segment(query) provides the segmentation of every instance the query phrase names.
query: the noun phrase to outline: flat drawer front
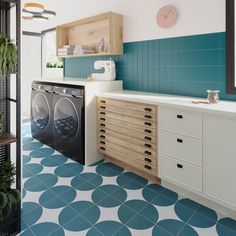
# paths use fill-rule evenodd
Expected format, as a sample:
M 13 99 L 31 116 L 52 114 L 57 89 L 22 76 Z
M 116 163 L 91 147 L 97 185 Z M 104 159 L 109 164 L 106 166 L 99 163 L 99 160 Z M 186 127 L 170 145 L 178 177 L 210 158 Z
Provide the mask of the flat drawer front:
M 156 164 L 155 163 L 157 162 L 157 158 L 156 153 L 155 151 L 147 150 L 143 149 L 143 151 L 137 152 L 133 150 L 130 148 L 123 147 L 118 145 L 113 141 L 114 142 L 110 142 L 105 138 L 99 138 L 98 142 L 98 146 L 100 147 L 109 148 L 113 150 L 115 150 L 126 155 L 142 162 L 153 164 L 152 163 Z M 99 148 L 102 150 L 103 150 L 103 148 Z
M 125 154 L 121 152 L 115 150 L 108 147 L 104 147 L 100 145 L 100 151 L 106 155 L 107 155 L 121 161 L 130 165 L 131 166 L 146 172 L 152 175 L 157 175 L 157 164 L 152 164 L 141 161 L 139 159 L 128 156 Z
M 105 139 L 109 141 L 110 140 L 122 146 L 127 147 L 136 151 L 145 149 L 149 150 L 156 151 L 156 145 L 145 141 L 146 140 L 142 140 L 130 137 L 126 135 L 120 134 L 107 129 L 99 129 L 98 132 L 99 137 L 105 137 Z
M 118 108 L 122 108 L 128 110 L 130 110 L 138 112 L 144 112 L 147 114 L 156 114 L 156 111 L 157 109 L 155 105 L 146 104 L 142 103 L 139 103 L 127 101 L 115 99 L 105 98 L 101 97 L 97 97 L 97 102 L 98 106 L 106 105 L 110 107 Z
M 140 141 L 144 141 L 148 143 L 155 144 L 156 146 L 156 137 L 148 134 L 144 133 L 143 129 L 139 131 L 131 130 L 127 130 L 127 128 L 125 128 L 115 125 L 110 124 L 103 122 L 98 122 L 98 132 L 106 133 L 107 132 L 112 132 L 116 134 L 117 136 L 120 135 L 124 135 L 121 137 L 125 136 L 127 138 L 136 139 Z
M 202 192 L 202 169 L 188 164 L 187 163 L 175 160 L 176 159 L 169 158 L 163 155 L 161 158 L 162 162 L 162 178 L 181 184 L 189 188 Z
M 128 129 L 127 131 L 128 133 L 128 130 L 138 131 L 139 132 L 143 132 L 145 134 L 153 136 L 156 136 L 156 129 L 154 129 L 148 126 L 142 126 L 126 122 L 127 121 L 119 120 L 115 119 L 104 116 L 102 116 L 98 115 L 98 121 L 99 127 L 103 127 L 107 126 L 105 124 L 115 125 L 121 127 Z
M 173 157 L 190 163 L 201 167 L 202 165 L 202 142 L 199 140 L 175 134 L 163 131 L 161 133 L 161 153 L 168 155 Z
M 179 111 L 172 110 L 166 109 L 162 109 L 162 125 L 161 129 L 166 130 L 171 132 L 175 132 L 180 134 L 189 136 L 194 137 L 200 139 L 202 139 L 202 127 L 203 123 L 202 119 L 202 115 L 195 114 Z
M 151 120 L 146 120 L 138 118 L 125 115 L 125 112 L 123 115 L 121 114 L 110 112 L 98 110 L 98 114 L 100 117 L 114 119 L 121 121 L 123 121 L 129 123 L 138 125 L 150 128 L 156 128 L 156 122 Z

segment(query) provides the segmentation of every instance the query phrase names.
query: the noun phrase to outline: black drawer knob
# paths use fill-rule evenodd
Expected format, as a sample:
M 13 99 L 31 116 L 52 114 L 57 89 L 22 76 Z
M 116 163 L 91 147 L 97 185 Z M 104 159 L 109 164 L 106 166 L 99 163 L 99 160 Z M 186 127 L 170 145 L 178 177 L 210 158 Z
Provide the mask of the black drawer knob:
M 153 162 L 152 161 L 151 159 L 147 158 L 146 158 L 143 160 L 149 163 Z
M 177 114 L 177 118 L 179 119 L 183 119 L 183 115 Z
M 145 136 L 144 139 L 148 141 L 152 141 L 152 138 L 151 137 Z
M 145 115 L 144 118 L 148 119 L 152 119 L 152 116 L 150 115 Z
M 183 143 L 183 140 L 179 138 L 177 140 L 178 143 Z
M 153 169 L 152 168 L 151 166 L 147 165 L 146 165 L 143 167 L 149 170 Z
M 105 138 L 103 139 L 107 138 L 103 135 L 100 135 L 100 138 Z
M 150 144 L 145 143 L 144 146 L 148 148 L 152 148 L 152 145 Z
M 100 118 L 101 121 L 106 121 L 106 119 L 104 118 Z
M 100 109 L 106 109 L 106 107 L 104 106 L 100 106 Z
M 144 154 L 149 155 L 153 154 L 149 151 L 145 151 Z
M 100 103 L 104 103 L 105 105 L 106 101 L 104 100 L 100 100 Z
M 101 127 L 105 127 L 106 125 L 102 123 L 100 125 Z
M 152 126 L 153 125 L 149 122 L 145 122 L 144 125 L 148 126 Z
M 106 115 L 106 113 L 104 112 L 100 112 L 101 115 Z
M 100 148 L 100 149 L 105 151 L 106 149 L 107 148 L 101 147 Z
M 147 133 L 152 133 L 152 131 L 147 129 L 145 129 L 144 132 Z
M 100 132 L 105 133 L 106 131 L 104 129 L 100 129 Z
M 152 110 L 151 108 L 146 107 L 145 109 L 144 107 L 144 111 L 149 112 L 153 111 Z
M 101 144 L 105 145 L 106 143 L 104 141 L 100 141 L 100 145 Z
M 177 164 L 177 167 L 181 169 L 183 169 L 183 165 L 179 164 Z

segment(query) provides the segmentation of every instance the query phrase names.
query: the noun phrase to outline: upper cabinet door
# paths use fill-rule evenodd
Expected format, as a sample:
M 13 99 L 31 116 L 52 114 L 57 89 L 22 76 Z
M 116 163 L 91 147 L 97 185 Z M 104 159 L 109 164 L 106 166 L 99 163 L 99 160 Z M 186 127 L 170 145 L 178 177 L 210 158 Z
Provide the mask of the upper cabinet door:
M 236 121 L 228 119 L 224 119 L 212 117 L 205 117 L 205 177 L 204 175 L 205 183 L 205 187 L 204 189 L 206 194 L 214 198 L 222 203 L 227 206 L 236 208 L 236 190 L 235 186 L 236 180 Z

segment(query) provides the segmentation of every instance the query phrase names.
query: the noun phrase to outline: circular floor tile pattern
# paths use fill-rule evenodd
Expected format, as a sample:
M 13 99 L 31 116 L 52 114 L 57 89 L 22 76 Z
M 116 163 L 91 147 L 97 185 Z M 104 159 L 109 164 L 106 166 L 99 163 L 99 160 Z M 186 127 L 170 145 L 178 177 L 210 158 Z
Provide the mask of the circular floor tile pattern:
M 68 159 L 68 158 L 62 155 L 58 154 L 59 155 L 54 155 L 48 156 L 41 161 L 41 163 L 43 166 L 50 167 L 54 167 L 64 164 Z
M 215 220 L 211 218 L 211 219 L 206 217 L 201 214 L 197 212 L 195 212 L 188 222 L 189 225 L 194 226 L 200 228 L 209 228 L 215 225 L 217 220 L 217 217 Z
M 160 221 L 159 221 L 153 229 L 153 231 L 152 235 L 161 235 L 160 232 L 160 228 L 166 231 L 172 235 L 190 236 L 198 236 L 197 232 L 190 226 L 185 224 L 184 222 L 178 220 L 172 219 L 168 219 Z M 182 230 L 184 230 L 183 232 L 182 234 Z
M 111 163 L 106 162 L 104 163 L 103 163 L 96 167 L 96 172 L 99 174 L 103 176 L 110 177 L 117 176 L 121 173 L 122 173 L 124 169 L 116 165 Z
M 103 180 L 103 178 L 99 175 L 95 173 L 83 173 L 73 178 L 71 182 L 71 185 L 75 188 L 82 191 L 88 191 L 96 188 L 102 184 Z
M 127 192 L 122 188 L 118 186 L 114 185 L 105 185 L 98 187 L 92 194 L 92 200 L 98 205 L 104 207 L 115 207 L 121 205 L 127 198 Z
M 70 204 L 62 210 L 59 216 L 59 222 L 62 227 L 67 230 L 72 231 L 76 231 L 76 232 L 85 230 L 91 228 L 98 220 L 100 216 L 100 208 L 93 203 L 88 201 L 77 201 L 79 202 L 74 202 Z
M 180 205 L 193 211 L 196 211 L 200 206 L 200 204 L 187 198 L 183 198 L 185 199 L 180 199 L 176 204 Z
M 40 205 L 33 202 L 27 202 L 23 203 L 23 210 L 22 219 L 24 222 L 24 224 L 22 224 L 22 230 L 23 230 L 33 225 L 39 220 L 42 215 L 43 210 L 41 206 Z M 24 214 L 24 209 L 26 209 L 25 212 Z
M 28 178 L 38 174 L 43 170 L 43 166 L 39 164 L 35 163 L 32 163 L 24 165 L 23 170 L 23 178 Z
M 38 142 L 33 142 L 29 143 L 23 145 L 23 150 L 28 151 L 35 150 L 40 148 L 44 145 L 42 143 Z
M 31 161 L 31 157 L 26 155 L 23 155 L 23 165 L 24 165 L 30 162 Z
M 134 229 L 140 230 L 147 229 L 153 226 L 157 221 L 159 217 L 159 216 L 158 212 L 154 206 L 142 200 L 130 200 L 126 202 L 119 208 L 118 212 L 118 216 L 121 222 L 127 226 Z
M 190 218 L 195 212 L 192 210 L 188 208 L 184 207 L 180 204 L 176 203 L 178 204 L 175 204 L 174 209 L 176 214 L 182 221 L 187 222 Z
M 42 223 L 36 224 L 31 227 L 31 230 L 34 234 L 36 236 L 48 235 L 53 236 L 64 236 L 65 234 L 65 233 L 62 227 L 55 223 L 49 222 L 46 222 Z M 25 235 L 27 235 L 26 233 Z
M 57 183 L 58 179 L 58 177 L 52 174 L 48 174 L 44 173 L 46 174 L 40 174 L 32 177 L 25 182 L 24 187 L 27 190 L 33 192 L 39 192 L 47 189 L 53 186 Z
M 40 150 L 42 149 L 38 149 L 36 150 L 32 150 L 34 151 L 30 152 L 29 156 L 33 158 L 43 158 L 47 156 L 42 152 Z
M 55 149 L 47 147 L 43 147 L 45 148 L 40 148 L 40 152 L 44 153 L 44 155 L 48 156 L 52 155 L 55 151 Z
M 57 176 L 62 177 L 71 177 L 75 176 L 79 174 L 83 171 L 83 166 L 81 164 L 77 163 L 67 163 L 65 164 L 64 164 L 56 168 L 54 172 Z
M 120 222 L 112 221 L 105 221 L 97 223 L 94 227 L 90 229 L 86 235 L 87 236 L 92 236 L 99 235 L 108 236 L 115 235 L 130 236 L 132 235 L 128 228 L 127 227 L 122 225 Z
M 72 187 L 66 186 L 57 186 L 47 190 L 41 195 L 39 199 L 39 203 L 44 207 L 50 209 L 55 209 L 59 208 L 64 207 L 70 203 L 75 199 L 76 195 L 76 189 L 75 191 Z
M 219 220 L 216 226 L 216 229 L 219 236 L 235 236 L 236 234 L 236 221 L 232 219 L 228 218 L 223 218 Z
M 118 185 L 124 188 L 132 190 L 139 189 L 140 189 L 147 185 L 148 181 L 148 180 L 131 172 L 126 172 L 121 174 L 117 177 L 117 181 L 116 179 Z
M 22 194 L 22 198 L 24 198 L 25 197 L 27 192 L 26 191 L 23 187 Z

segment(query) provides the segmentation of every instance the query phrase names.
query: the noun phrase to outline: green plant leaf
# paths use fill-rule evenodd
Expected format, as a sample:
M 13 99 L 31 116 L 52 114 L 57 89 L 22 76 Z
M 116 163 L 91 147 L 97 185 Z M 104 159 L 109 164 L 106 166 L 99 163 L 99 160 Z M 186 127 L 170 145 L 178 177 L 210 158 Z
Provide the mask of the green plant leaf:
M 12 209 L 12 204 L 10 202 L 9 200 L 7 204 L 2 211 L 2 220 L 6 219 L 10 214 Z
M 17 189 L 12 190 L 14 189 L 10 189 L 8 193 L 11 198 L 12 202 L 12 204 L 16 204 L 20 199 L 21 198 L 21 194 L 19 190 Z
M 1 212 L 3 208 L 4 209 L 7 204 L 8 199 L 6 195 L 6 193 L 0 192 L 0 210 Z

